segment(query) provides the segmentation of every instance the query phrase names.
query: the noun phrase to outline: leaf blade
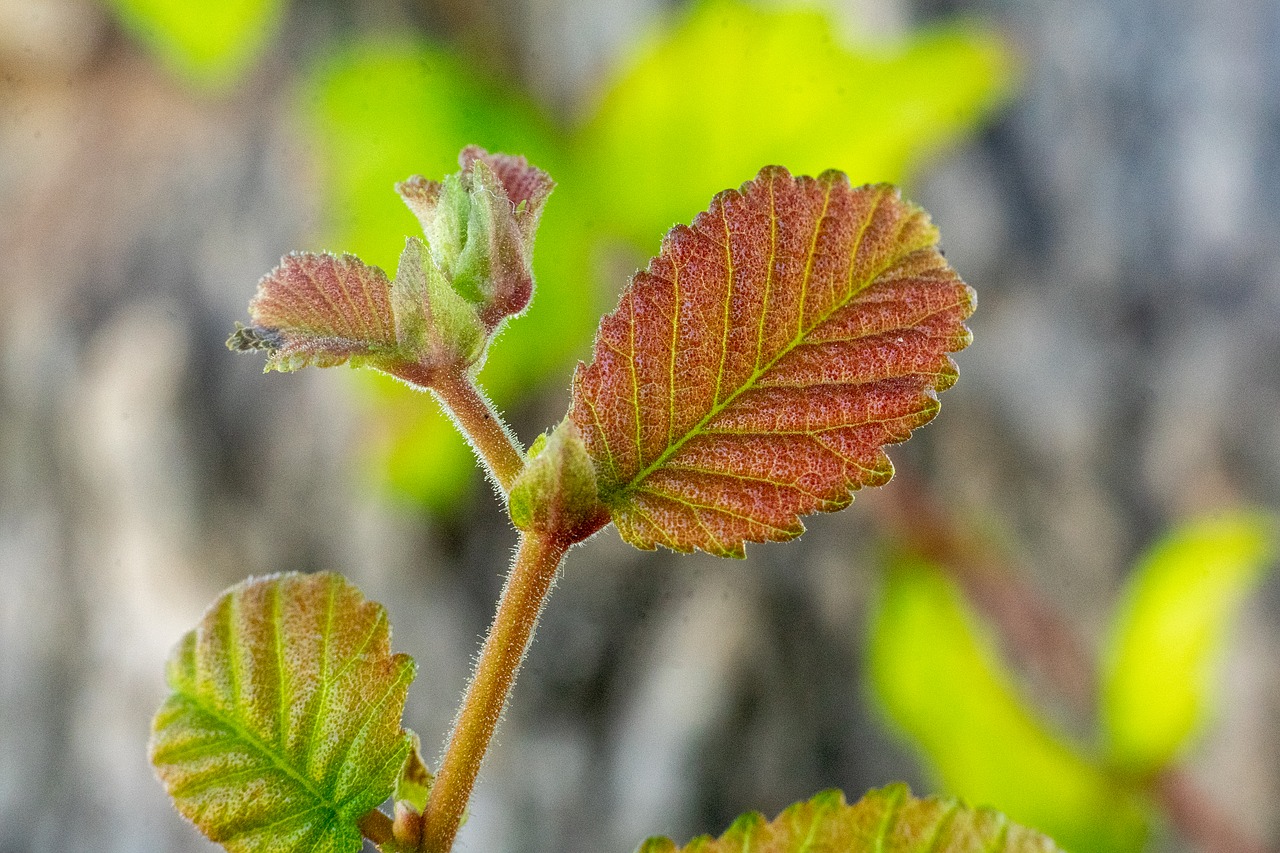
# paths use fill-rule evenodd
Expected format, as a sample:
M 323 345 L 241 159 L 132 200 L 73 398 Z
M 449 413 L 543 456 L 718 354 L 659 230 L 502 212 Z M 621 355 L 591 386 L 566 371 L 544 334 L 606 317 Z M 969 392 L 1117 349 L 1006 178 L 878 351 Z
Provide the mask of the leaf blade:
M 1231 624 L 1246 595 L 1260 583 L 1276 554 L 1277 530 L 1275 519 L 1264 513 L 1242 513 L 1199 519 L 1181 526 L 1148 551 L 1129 580 L 1122 605 L 1116 615 L 1102 678 L 1102 718 L 1109 761 L 1126 772 L 1142 775 L 1154 772 L 1173 760 L 1191 738 L 1209 711 L 1212 671 Z
M 637 546 L 741 556 L 745 542 L 788 539 L 803 531 L 799 515 L 845 507 L 858 487 L 886 483 L 893 470 L 881 446 L 903 440 L 937 413 L 936 392 L 953 384 L 956 370 L 947 353 L 966 347 L 971 337 L 962 322 L 974 308 L 974 295 L 936 251 L 937 233 L 923 211 L 903 201 L 886 185 L 851 188 L 842 172 L 795 179 L 782 167 L 768 167 L 739 190 L 722 192 L 691 225 L 673 228 L 647 270 L 636 275 L 617 309 L 601 322 L 592 363 L 576 371 L 570 416 L 579 427 L 601 475 L 601 494 L 625 540 Z
M 935 565 L 922 559 L 904 558 L 889 567 L 877 606 L 867 647 L 870 686 L 891 721 L 922 754 L 944 790 L 969 801 L 997 807 L 1016 821 L 1051 835 L 1067 849 L 1117 853 L 1141 849 L 1147 828 L 1148 814 L 1140 794 L 1114 778 L 1100 762 L 1060 736 L 1027 702 L 955 583 Z
M 818 853 L 913 853 L 937 850 L 952 853 L 983 853 L 994 849 L 1007 853 L 1061 853 L 1051 839 L 1008 821 L 1004 816 L 989 809 L 971 809 L 955 799 L 931 797 L 923 799 L 913 798 L 905 785 L 895 784 L 868 792 L 858 803 L 848 804 L 840 791 L 830 789 L 789 807 L 770 822 L 757 813 L 747 813 L 738 818 L 719 838 L 698 837 L 682 848 L 667 838 L 649 838 L 639 848 L 640 853 Z
M 292 253 L 284 257 L 278 266 L 262 278 L 249 308 L 254 326 L 238 328 L 227 342 L 229 348 L 240 351 L 263 349 L 268 353 L 266 369 L 288 372 L 307 366 L 329 367 L 364 358 L 375 359 L 395 354 L 398 344 L 396 322 L 392 307 L 391 283 L 383 271 L 350 255 Z
M 210 838 L 234 853 L 254 853 L 320 850 L 357 851 L 362 843 L 357 821 L 389 796 L 409 749 L 409 738 L 399 726 L 405 695 L 415 670 L 411 658 L 390 653 L 385 611 L 336 575 L 290 575 L 251 580 L 226 592 L 206 614 L 200 625 L 182 639 L 167 667 L 171 692 L 154 719 L 149 758 L 178 810 Z

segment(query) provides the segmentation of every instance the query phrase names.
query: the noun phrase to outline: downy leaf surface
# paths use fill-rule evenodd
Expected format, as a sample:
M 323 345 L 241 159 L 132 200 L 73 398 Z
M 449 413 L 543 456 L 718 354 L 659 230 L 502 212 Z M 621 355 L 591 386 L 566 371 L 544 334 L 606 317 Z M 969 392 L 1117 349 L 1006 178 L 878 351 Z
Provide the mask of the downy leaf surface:
M 1103 677 L 1102 718 L 1110 761 L 1126 772 L 1141 775 L 1155 772 L 1173 760 L 1200 726 L 1209 710 L 1215 664 L 1233 621 L 1246 595 L 1260 583 L 1275 556 L 1277 521 L 1268 515 L 1242 513 L 1194 521 L 1176 530 L 1146 554 L 1131 577 L 1112 633 Z
M 1051 839 L 1013 823 L 997 812 L 987 809 L 972 809 L 954 799 L 913 798 L 905 785 L 898 784 L 871 791 L 859 803 L 848 805 L 841 791 L 824 791 L 808 801 L 792 805 L 770 823 L 759 813 L 749 813 L 736 820 L 720 838 L 700 837 L 681 848 L 667 838 L 653 838 L 642 844 L 637 853 L 1062 853 Z
M 178 809 L 208 837 L 234 853 L 353 853 L 362 847 L 358 820 L 385 800 L 392 792 L 410 750 L 410 740 L 400 723 L 406 692 L 416 667 L 406 654 L 391 655 L 386 611 L 336 574 L 290 574 L 250 580 L 229 590 L 209 609 L 199 626 L 180 641 L 169 662 L 167 676 L 172 692 L 154 718 L 149 758 Z
M 284 257 L 279 265 L 261 280 L 249 310 L 255 325 L 238 328 L 227 344 L 233 349 L 246 351 L 260 349 L 268 351 L 267 369 L 288 372 L 308 366 L 327 367 L 394 355 L 398 346 L 396 324 L 392 309 L 391 283 L 383 271 L 351 255 L 293 253 Z
M 768 167 L 739 190 L 722 192 L 690 226 L 677 226 L 667 235 L 660 254 L 634 277 L 618 308 L 601 322 L 591 366 L 580 365 L 574 379 L 571 418 L 580 430 L 600 477 L 599 493 L 624 539 L 637 547 L 743 556 L 745 541 L 787 540 L 802 532 L 801 515 L 849 505 L 854 489 L 886 483 L 894 472 L 882 446 L 903 441 L 938 412 L 937 392 L 954 383 L 957 373 L 948 353 L 964 348 L 972 337 L 963 322 L 974 309 L 975 297 L 937 250 L 938 235 L 927 215 L 886 184 L 853 188 L 840 171 L 798 179 L 781 167 Z

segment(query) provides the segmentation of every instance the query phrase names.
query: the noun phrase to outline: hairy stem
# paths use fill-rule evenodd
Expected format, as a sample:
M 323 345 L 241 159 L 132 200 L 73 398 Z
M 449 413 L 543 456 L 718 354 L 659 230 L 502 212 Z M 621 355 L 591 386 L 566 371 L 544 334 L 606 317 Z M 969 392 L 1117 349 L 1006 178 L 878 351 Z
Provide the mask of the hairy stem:
M 479 457 L 492 481 L 500 487 L 504 495 L 509 492 L 516 478 L 524 466 L 524 452 L 514 434 L 504 422 L 494 406 L 464 368 L 445 370 L 436 369 L 428 370 L 410 362 L 392 371 L 401 379 L 413 385 L 433 391 Z
M 457 718 L 425 810 L 421 850 L 425 853 L 448 853 L 457 832 L 483 758 L 504 707 L 568 543 L 561 538 L 533 532 L 523 535 L 500 599 L 499 604 Z
M 392 820 L 378 809 L 373 809 L 358 820 L 358 827 L 364 837 L 380 847 L 394 841 Z

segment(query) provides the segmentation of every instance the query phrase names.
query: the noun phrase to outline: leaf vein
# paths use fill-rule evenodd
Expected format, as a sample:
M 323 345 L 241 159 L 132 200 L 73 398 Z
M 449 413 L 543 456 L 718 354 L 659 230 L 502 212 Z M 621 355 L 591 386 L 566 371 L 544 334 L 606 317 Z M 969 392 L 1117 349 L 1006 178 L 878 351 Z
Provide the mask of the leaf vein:
M 377 712 L 384 707 L 394 694 L 407 679 L 412 679 L 413 675 L 412 667 L 401 667 L 401 670 L 388 686 L 382 695 L 374 702 L 367 705 L 364 709 L 360 724 L 348 740 L 337 760 L 333 764 L 330 772 L 340 771 L 356 742 L 361 738 L 372 722 Z
M 771 523 L 745 514 L 733 512 L 725 507 L 703 504 L 678 495 L 659 491 L 648 486 L 638 487 L 637 491 L 651 494 L 658 497 L 670 500 L 696 510 L 704 510 L 715 513 L 719 513 L 734 519 L 761 526 L 779 533 L 783 533 L 789 536 L 794 535 L 794 530 L 778 527 Z
M 725 237 L 723 247 L 725 256 L 726 290 L 723 302 L 721 352 L 715 387 L 712 397 L 713 404 L 719 402 L 728 352 L 730 324 L 730 315 L 732 304 L 735 279 L 735 270 L 732 258 L 732 240 L 727 215 L 726 204 L 722 201 L 720 207 L 720 217 Z M 676 346 L 673 339 L 673 352 Z
M 821 316 L 807 329 L 802 329 L 795 338 L 774 355 L 767 364 L 759 368 L 736 390 L 721 403 L 713 405 L 703 418 L 637 474 L 613 491 L 612 501 L 622 500 L 625 494 L 635 489 L 654 471 L 661 467 L 692 437 L 705 431 L 724 435 L 723 431 L 707 430 L 707 425 L 717 417 L 741 395 L 755 385 L 759 378 L 773 368 L 779 360 L 793 350 L 803 337 L 850 302 L 857 293 L 851 292 Z M 888 190 L 883 188 L 867 219 L 868 223 Z M 880 273 L 868 278 L 865 290 L 874 282 Z M 637 446 L 639 449 L 639 420 L 637 411 Z M 632 335 L 634 341 L 634 308 L 632 308 Z M 885 270 L 895 262 L 896 258 L 885 264 Z M 632 369 L 633 391 L 635 388 L 634 365 Z M 638 393 L 632 396 L 638 408 Z
M 280 748 L 284 751 L 287 741 L 287 682 L 285 670 L 283 635 L 282 596 L 282 584 L 276 583 L 273 588 L 273 612 L 271 622 L 273 628 L 278 684 L 277 735 Z
M 328 705 L 328 693 L 331 680 L 328 675 L 329 661 L 329 646 L 332 634 L 338 584 L 332 578 L 329 582 L 328 596 L 326 600 L 325 621 L 321 636 L 320 663 L 320 692 L 308 735 L 305 752 L 306 766 L 310 766 L 310 762 L 316 751 L 316 736 Z

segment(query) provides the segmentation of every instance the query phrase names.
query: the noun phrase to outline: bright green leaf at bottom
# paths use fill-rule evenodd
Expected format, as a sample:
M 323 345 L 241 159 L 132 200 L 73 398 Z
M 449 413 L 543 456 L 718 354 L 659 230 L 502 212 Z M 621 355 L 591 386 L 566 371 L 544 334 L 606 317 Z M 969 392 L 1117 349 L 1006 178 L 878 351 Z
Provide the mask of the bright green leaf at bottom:
M 786 809 L 772 823 L 756 812 L 739 817 L 720 838 L 698 837 L 682 848 L 667 838 L 652 838 L 640 846 L 639 853 L 859 853 L 1061 853 L 1051 839 L 1012 823 L 1002 815 L 989 809 L 972 809 L 953 799 L 913 799 L 905 785 L 898 784 L 871 791 L 859 803 L 848 805 L 842 793 L 832 789 Z
M 336 574 L 290 575 L 253 579 L 228 590 L 176 647 L 167 667 L 171 693 L 154 717 L 150 759 L 177 809 L 211 839 L 233 853 L 355 853 L 363 845 L 357 821 L 391 795 L 411 745 L 400 724 L 407 689 L 416 669 L 408 655 L 391 655 L 386 612 Z
M 1025 705 L 963 601 L 959 589 L 937 569 L 921 561 L 904 561 L 888 571 L 869 645 L 869 667 L 873 689 L 891 719 L 923 753 L 945 789 L 966 800 L 1000 809 L 1014 820 L 1052 835 L 1065 849 L 1085 853 L 1139 850 L 1146 831 L 1145 808 L 1135 795 L 1109 778 L 1100 766 L 1060 739 Z
M 204 84 L 217 84 L 229 81 L 258 58 L 277 29 L 283 12 L 283 0 L 118 0 L 112 0 L 112 4 L 126 27 L 151 48 L 167 66 L 188 79 Z
M 1174 758 L 1204 720 L 1212 691 L 1213 669 L 1225 637 L 1244 597 L 1259 584 L 1275 555 L 1276 525 L 1274 518 L 1260 514 L 1239 514 L 1188 523 L 1151 549 L 1131 577 L 1112 635 L 1103 681 L 1103 721 L 1110 760 L 1128 773 L 1144 774 L 1156 771 Z

